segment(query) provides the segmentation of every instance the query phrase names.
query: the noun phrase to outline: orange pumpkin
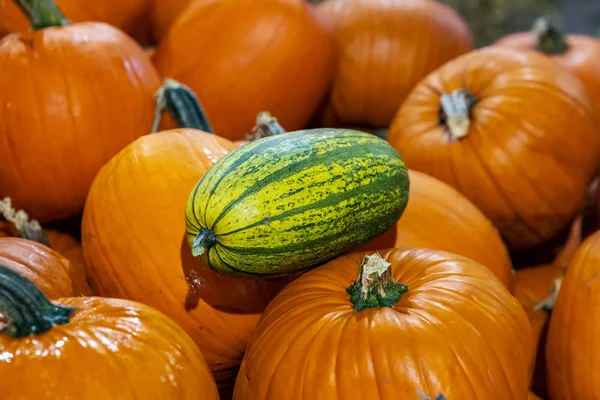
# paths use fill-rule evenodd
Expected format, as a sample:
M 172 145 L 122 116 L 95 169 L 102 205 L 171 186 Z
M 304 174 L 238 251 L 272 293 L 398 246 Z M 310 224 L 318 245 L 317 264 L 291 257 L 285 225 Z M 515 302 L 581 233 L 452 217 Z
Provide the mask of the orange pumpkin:
M 53 250 L 43 245 L 26 239 L 6 237 L 0 238 L 0 264 L 13 270 L 35 283 L 44 294 L 51 299 L 55 299 L 73 296 L 73 288 L 70 276 L 70 265 L 68 260 Z
M 108 23 L 130 34 L 139 33 L 139 25 L 149 16 L 152 0 L 112 0 L 92 1 L 70 0 L 55 0 L 57 4 L 69 20 L 76 22 L 95 21 Z M 30 26 L 27 19 L 14 0 L 2 0 L 0 4 L 0 37 L 12 32 L 25 32 Z M 46 3 L 48 0 L 25 0 L 24 3 L 35 5 Z
M 91 295 L 91 290 L 88 285 L 85 269 L 85 262 L 82 247 L 74 238 L 69 235 L 53 230 L 43 230 L 39 223 L 35 220 L 30 220 L 28 215 L 22 210 L 18 211 L 12 208 L 11 199 L 7 198 L 0 200 L 0 238 L 7 237 L 18 237 L 30 240 L 49 247 L 57 252 L 67 259 L 70 263 L 69 273 L 72 284 L 72 292 L 61 297 L 73 296 L 73 294 L 87 296 Z
M 32 217 L 43 223 L 68 217 L 82 211 L 86 196 L 94 176 L 102 165 L 121 149 L 136 138 L 150 132 L 153 109 L 153 95 L 160 85 L 158 75 L 141 47 L 119 30 L 103 23 L 82 23 L 62 26 L 65 20 L 59 10 L 52 6 L 52 0 L 18 0 L 25 4 L 33 5 L 31 18 L 39 26 L 51 27 L 10 35 L 0 41 L 0 62 L 3 66 L 0 83 L 0 140 L 11 146 L 0 146 L 0 197 L 11 197 L 17 208 L 26 209 Z
M 201 349 L 220 386 L 229 384 L 241 360 L 247 340 L 262 311 L 274 293 L 270 293 L 269 284 L 258 280 L 234 279 L 219 275 L 190 255 L 187 243 L 184 239 L 185 225 L 183 215 L 188 195 L 202 175 L 221 157 L 235 147 L 231 142 L 217 136 L 195 130 L 175 130 L 144 136 L 128 146 L 102 168 L 94 181 L 87 201 L 83 218 L 83 244 L 93 289 L 100 295 L 132 299 L 155 307 L 172 318 L 187 331 Z M 281 284 L 275 282 L 272 292 L 276 292 Z
M 541 400 L 540 398 L 533 393 L 529 391 L 528 400 Z
M 356 253 L 344 256 L 303 275 L 287 286 L 269 305 L 251 338 L 238 375 L 234 395 L 234 400 L 291 399 L 416 399 L 419 392 L 434 396 L 442 392 L 448 399 L 474 400 L 487 399 L 523 399 L 527 397 L 533 348 L 527 317 L 518 303 L 489 270 L 466 258 L 445 252 L 414 250 L 385 250 L 383 259 L 378 254 Z
M 326 0 L 317 7 L 320 16 L 332 23 L 340 52 L 337 69 L 328 102 L 323 112 L 321 125 L 355 124 L 374 127 L 388 127 L 398 109 L 413 87 L 429 73 L 448 61 L 471 50 L 473 44 L 469 30 L 457 13 L 450 7 L 431 0 L 416 1 L 412 0 Z
M 538 51 L 553 59 L 573 72 L 585 85 L 597 112 L 600 112 L 600 66 L 598 62 L 600 58 L 600 42 L 597 38 L 585 35 L 566 35 L 546 17 L 540 17 L 534 24 L 532 31 L 512 34 L 497 41 L 494 45 L 524 50 Z
M 327 90 L 334 71 L 334 43 L 330 33 L 317 20 L 310 4 L 302 0 L 221 0 L 217 1 L 198 1 L 189 5 L 158 46 L 154 60 L 160 74 L 165 77 L 173 78 L 189 86 L 201 98 L 215 131 L 220 135 L 232 140 L 241 140 L 253 125 L 257 113 L 266 110 L 278 116 L 282 125 L 291 131 L 303 128 L 310 118 Z
M 95 298 L 64 298 L 51 303 L 34 284 L 8 268 L 0 265 L 0 311 L 6 321 L 0 335 L 0 345 L 4 362 L 0 363 L 0 374 L 3 378 L 3 397 L 9 399 L 134 399 L 193 400 L 198 399 L 215 400 L 219 399 L 215 383 L 199 350 L 181 328 L 162 314 L 144 305 L 124 300 Z
M 398 112 L 388 134 L 388 141 L 403 157 L 408 167 L 427 173 L 453 186 L 479 207 L 501 232 L 510 249 L 531 247 L 548 239 L 567 226 L 584 202 L 588 185 L 594 176 L 600 161 L 600 138 L 593 110 L 585 89 L 576 77 L 553 61 L 539 54 L 496 47 L 491 47 L 469 53 L 450 62 L 430 75 L 416 87 Z
M 552 400 L 583 399 L 591 399 L 600 398 L 600 382 L 597 375 L 597 367 L 600 363 L 600 348 L 596 348 L 597 341 L 597 316 L 600 311 L 600 280 L 600 230 L 586 239 L 575 254 L 562 281 L 550 320 L 546 350 L 546 358 L 549 396 Z
M 154 2 L 152 14 L 153 30 L 154 38 L 158 40 L 162 39 L 165 35 L 169 28 L 177 19 L 184 10 L 188 4 L 192 2 L 191 0 L 155 0 Z
M 491 270 L 497 278 L 507 286 L 511 287 L 512 267 L 508 252 L 499 234 L 490 221 L 468 200 L 453 188 L 438 180 L 420 172 L 409 170 L 410 185 L 409 202 L 399 222 L 386 233 L 361 247 L 362 251 L 390 248 L 426 248 L 451 252 L 470 258 Z

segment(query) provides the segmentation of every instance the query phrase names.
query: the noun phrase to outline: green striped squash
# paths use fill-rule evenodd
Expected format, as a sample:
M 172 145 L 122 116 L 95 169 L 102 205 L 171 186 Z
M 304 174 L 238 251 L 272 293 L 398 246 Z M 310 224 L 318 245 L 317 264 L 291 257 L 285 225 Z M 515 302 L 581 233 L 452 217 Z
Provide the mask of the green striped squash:
M 409 182 L 407 170 L 399 154 L 385 141 L 373 135 L 347 129 L 315 129 L 281 134 L 254 141 L 231 152 L 219 160 L 203 177 L 190 194 L 186 208 L 186 236 L 194 256 L 201 256 L 217 272 L 228 275 L 252 277 L 279 276 L 311 268 L 359 246 L 385 231 L 398 221 L 408 202 Z

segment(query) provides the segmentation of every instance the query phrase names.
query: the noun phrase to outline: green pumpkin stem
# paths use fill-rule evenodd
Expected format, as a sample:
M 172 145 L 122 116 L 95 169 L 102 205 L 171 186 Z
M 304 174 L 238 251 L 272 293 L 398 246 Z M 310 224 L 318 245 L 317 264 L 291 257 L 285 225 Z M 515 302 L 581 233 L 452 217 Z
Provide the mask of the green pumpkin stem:
M 246 135 L 246 140 L 250 141 L 254 141 L 263 138 L 280 134 L 286 133 L 285 129 L 278 123 L 277 118 L 273 117 L 269 112 L 259 112 L 256 119 L 256 124 L 251 133 Z
M 418 392 L 419 397 L 424 400 L 431 400 L 428 396 L 420 392 Z M 446 400 L 446 398 L 443 394 L 439 394 L 438 396 L 433 399 L 434 400 Z
M 450 139 L 453 141 L 459 140 L 467 136 L 469 132 L 471 113 L 472 109 L 478 100 L 465 89 L 461 89 L 453 91 L 449 94 L 445 93 L 441 95 L 440 119 L 440 123 L 446 126 L 448 130 Z
M 7 222 L 12 223 L 22 238 L 40 243 L 49 247 L 49 243 L 45 233 L 38 221 L 29 217 L 27 213 L 22 210 L 16 210 L 12 205 L 11 198 L 7 197 L 0 201 L 0 214 Z
M 536 37 L 536 49 L 539 51 L 549 55 L 554 54 L 560 54 L 569 50 L 569 46 L 563 33 L 555 24 L 553 24 L 548 16 L 541 16 L 533 23 L 532 31 Z
M 52 27 L 59 27 L 69 24 L 70 22 L 63 14 L 56 4 L 54 0 L 13 0 L 14 2 L 28 19 L 30 21 L 32 30 L 37 30 Z
M 169 78 L 165 78 L 163 86 L 155 94 L 156 105 L 152 129 L 153 133 L 158 131 L 163 111 L 166 110 L 176 122 L 179 128 L 187 128 L 200 130 L 209 133 L 215 133 L 197 96 L 189 87 Z
M 7 334 L 14 338 L 20 338 L 45 333 L 55 326 L 67 324 L 75 309 L 54 304 L 30 281 L 6 266 L 0 264 L 0 313 L 4 316 L 5 322 L 0 330 L 0 334 Z
M 205 228 L 201 228 L 199 232 L 196 236 L 192 244 L 191 250 L 194 257 L 197 257 L 202 255 L 211 247 L 217 244 L 217 240 L 215 234 L 211 229 Z
M 351 295 L 350 300 L 353 304 L 356 311 L 361 311 L 370 308 L 389 307 L 393 307 L 408 290 L 406 285 L 396 282 L 392 274 L 391 265 L 377 253 L 363 257 L 359 267 L 359 273 L 353 284 L 347 288 L 347 293 Z

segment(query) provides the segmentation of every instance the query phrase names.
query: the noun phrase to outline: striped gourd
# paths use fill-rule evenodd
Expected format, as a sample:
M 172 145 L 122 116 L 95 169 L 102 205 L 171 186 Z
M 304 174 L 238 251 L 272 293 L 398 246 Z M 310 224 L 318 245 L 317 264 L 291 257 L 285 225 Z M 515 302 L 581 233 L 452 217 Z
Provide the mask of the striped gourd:
M 206 173 L 190 194 L 186 208 L 186 235 L 193 254 L 202 257 L 215 271 L 228 275 L 254 277 L 283 275 L 307 269 L 320 264 L 360 245 L 385 231 L 399 220 L 408 200 L 409 186 L 408 173 L 400 156 L 387 142 L 375 136 L 357 131 L 341 129 L 316 129 L 281 134 L 254 141 L 233 151 L 222 158 Z

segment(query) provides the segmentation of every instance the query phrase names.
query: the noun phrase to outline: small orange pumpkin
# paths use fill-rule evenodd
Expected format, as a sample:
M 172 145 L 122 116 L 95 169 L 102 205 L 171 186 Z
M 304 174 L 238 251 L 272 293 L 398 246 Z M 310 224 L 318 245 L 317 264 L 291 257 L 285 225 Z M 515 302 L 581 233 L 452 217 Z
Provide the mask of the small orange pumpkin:
M 86 23 L 68 24 L 52 0 L 19 0 L 23 7 L 29 9 L 34 26 L 32 31 L 9 35 L 0 41 L 0 63 L 3 67 L 0 82 L 0 142 L 12 144 L 0 147 L 0 198 L 11 197 L 17 208 L 27 210 L 31 217 L 43 222 L 55 221 L 75 215 L 82 211 L 91 182 L 101 166 L 126 145 L 138 137 L 150 132 L 153 109 L 153 94 L 160 86 L 158 75 L 141 47 L 121 31 L 103 23 Z
M 532 31 L 512 34 L 505 37 L 496 42 L 495 45 L 523 50 L 537 51 L 548 56 L 573 72 L 585 85 L 597 112 L 600 112 L 600 65 L 598 61 L 600 57 L 600 41 L 596 38 L 591 36 L 572 34 L 566 35 L 545 16 L 535 21 Z
M 87 296 L 91 295 L 91 290 L 87 282 L 86 267 L 82 247 L 74 238 L 69 235 L 53 230 L 43 230 L 38 221 L 34 220 L 30 220 L 28 215 L 22 210 L 17 211 L 12 206 L 10 198 L 0 199 L 0 238 L 5 237 L 17 237 L 27 239 L 49 247 L 54 250 L 67 259 L 70 263 L 69 273 L 72 284 L 72 293 L 61 296 L 64 297 L 77 296 L 82 295 Z
M 466 258 L 449 253 L 415 249 L 385 251 L 384 256 L 356 253 L 344 256 L 301 276 L 281 291 L 269 305 L 251 338 L 236 382 L 234 400 L 293 399 L 416 399 L 419 392 L 431 395 L 442 393 L 449 399 L 473 400 L 488 399 L 526 399 L 528 392 L 533 348 L 529 324 L 524 311 L 503 285 L 485 268 Z
M 430 75 L 416 87 L 398 112 L 388 134 L 388 141 L 403 157 L 408 167 L 431 175 L 453 186 L 480 208 L 499 230 L 511 250 L 534 246 L 552 237 L 568 225 L 583 204 L 590 183 L 597 171 L 600 161 L 600 137 L 596 118 L 585 88 L 573 74 L 548 58 L 535 53 L 497 47 L 489 47 L 469 53 L 448 63 Z
M 154 59 L 155 64 L 161 76 L 172 78 L 189 86 L 201 99 L 215 130 L 220 135 L 231 140 L 241 140 L 254 122 L 257 114 L 266 109 L 279 118 L 283 126 L 291 131 L 303 128 L 309 120 L 328 88 L 334 71 L 335 51 L 332 35 L 316 19 L 312 5 L 303 0 L 221 0 L 217 1 L 199 1 L 191 3 L 180 17 L 172 26 L 157 48 Z
M 153 5 L 152 16 L 154 38 L 159 41 L 164 37 L 169 28 L 176 20 L 185 9 L 188 4 L 192 2 L 191 0 L 155 0 Z
M 0 335 L 0 344 L 3 360 L 0 364 L 3 397 L 9 399 L 111 399 L 218 400 L 216 385 L 199 350 L 181 328 L 162 314 L 142 304 L 116 299 L 88 298 L 62 298 L 53 303 L 30 281 L 0 264 L 0 312 L 5 320 Z
M 451 252 L 470 258 L 491 270 L 497 278 L 510 288 L 513 275 L 511 261 L 506 248 L 497 230 L 481 211 L 462 195 L 450 186 L 432 177 L 414 170 L 409 170 L 410 185 L 409 202 L 399 222 L 386 233 L 361 247 L 360 250 L 378 250 L 388 248 L 426 248 Z
M 321 126 L 358 125 L 382 128 L 388 127 L 398 109 L 412 88 L 425 76 L 446 62 L 471 50 L 473 44 L 469 30 L 458 14 L 450 7 L 431 0 L 416 1 L 412 0 L 326 0 L 317 6 L 318 14 L 333 25 L 340 53 L 335 74 L 328 101 L 323 112 Z

